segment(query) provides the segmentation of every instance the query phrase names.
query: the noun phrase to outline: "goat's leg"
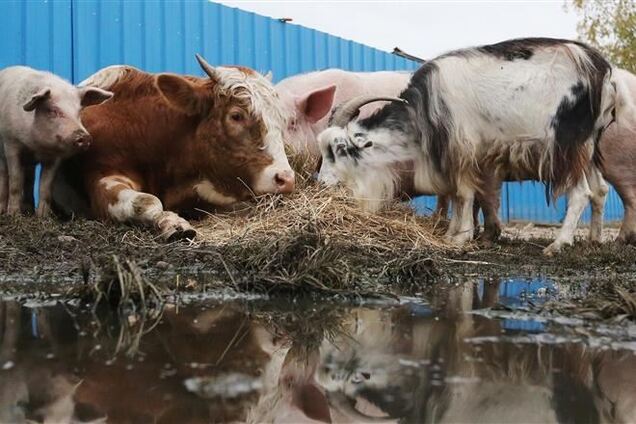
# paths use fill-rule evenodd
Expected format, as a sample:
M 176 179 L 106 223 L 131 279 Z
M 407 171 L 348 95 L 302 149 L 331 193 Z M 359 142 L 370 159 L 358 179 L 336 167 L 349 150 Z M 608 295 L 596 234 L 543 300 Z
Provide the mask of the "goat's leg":
M 436 208 L 433 215 L 438 218 L 447 218 L 449 206 L 450 197 L 447 195 L 441 195 L 437 196 L 437 201 Z
M 453 243 L 460 245 L 464 244 L 472 239 L 474 234 L 473 217 L 473 207 L 475 192 L 473 189 L 466 186 L 460 186 L 459 190 L 458 190 L 455 203 L 456 203 L 457 207 L 454 206 L 454 212 L 456 209 L 458 218 L 456 231 L 452 238 Z
M 140 191 L 140 185 L 126 176 L 118 175 L 111 175 L 98 180 L 90 187 L 91 199 L 91 206 L 95 214 L 104 219 L 108 219 L 120 222 L 132 222 L 152 227 L 158 230 L 161 236 L 168 241 L 195 237 L 196 232 L 189 222 L 173 212 L 165 211 L 161 202 L 156 196 Z
M 459 215 L 459 203 L 456 197 L 451 197 L 451 203 L 450 201 L 451 211 L 451 217 L 448 228 L 445 234 L 445 238 L 448 243 L 452 242 L 453 236 L 458 232 L 460 216 Z
M 483 239 L 490 241 L 495 241 L 500 237 L 502 230 L 501 222 L 498 215 L 500 204 L 501 187 L 499 185 L 491 191 L 478 195 L 479 203 L 483 212 L 484 218 L 484 226 Z
M 583 211 L 589 202 L 592 195 L 587 179 L 583 176 L 576 185 L 569 190 L 567 194 L 567 209 L 566 216 L 556 239 L 542 251 L 547 255 L 551 255 L 559 251 L 565 245 L 570 245 L 573 243 L 574 235 L 578 222 Z
M 590 240 L 593 242 L 602 242 L 603 219 L 604 207 L 609 187 L 602 176 L 601 172 L 597 168 L 593 166 L 586 175 L 591 192 L 591 205 L 592 213 L 590 229 Z

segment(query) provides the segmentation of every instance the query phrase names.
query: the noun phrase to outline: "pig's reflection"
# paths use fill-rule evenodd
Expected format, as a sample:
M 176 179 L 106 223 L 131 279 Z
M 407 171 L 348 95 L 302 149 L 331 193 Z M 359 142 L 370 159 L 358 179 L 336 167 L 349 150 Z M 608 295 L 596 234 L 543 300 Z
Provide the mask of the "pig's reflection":
M 332 332 L 319 325 L 306 325 L 338 307 L 306 308 L 291 321 L 303 323 L 303 335 L 279 323 L 291 313 L 270 312 L 236 304 L 208 308 L 166 309 L 155 327 L 139 321 L 104 320 L 99 329 L 80 317 L 74 322 L 59 308 L 25 309 L 14 303 L 1 303 L 0 364 L 13 364 L 0 372 L 0 422 L 177 422 L 182 423 L 217 422 L 514 422 L 636 422 L 636 355 L 630 352 L 598 351 L 574 344 L 555 346 L 518 345 L 494 342 L 477 345 L 466 342 L 466 338 L 501 335 L 501 322 L 465 312 L 493 305 L 498 302 L 498 284 L 491 284 L 478 291 L 471 285 L 456 287 L 433 301 L 431 307 L 412 304 L 385 309 L 351 308 L 334 315 Z M 87 335 L 80 337 L 76 328 L 83 328 Z M 122 337 L 121 328 L 132 333 Z

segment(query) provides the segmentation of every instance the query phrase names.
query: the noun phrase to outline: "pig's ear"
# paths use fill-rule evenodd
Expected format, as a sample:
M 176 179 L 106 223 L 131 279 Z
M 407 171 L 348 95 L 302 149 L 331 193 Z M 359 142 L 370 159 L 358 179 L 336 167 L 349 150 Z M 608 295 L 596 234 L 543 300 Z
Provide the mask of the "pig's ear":
M 268 81 L 272 82 L 273 80 L 273 74 L 271 70 L 267 72 L 264 76 Z
M 51 89 L 45 88 L 40 90 L 29 99 L 23 106 L 24 111 L 30 112 L 34 110 L 39 106 L 43 104 L 50 99 L 51 95 Z
M 310 419 L 327 423 L 331 423 L 332 421 L 328 401 L 326 396 L 317 386 L 314 382 L 307 382 L 296 387 L 292 399 L 292 403 L 306 415 Z
M 81 100 L 81 106 L 84 107 L 100 104 L 114 96 L 113 93 L 99 88 L 93 87 L 84 87 L 78 89 Z
M 306 116 L 309 122 L 314 123 L 326 116 L 330 111 L 333 104 L 336 88 L 335 84 L 315 90 L 298 100 L 297 104 L 299 111 Z

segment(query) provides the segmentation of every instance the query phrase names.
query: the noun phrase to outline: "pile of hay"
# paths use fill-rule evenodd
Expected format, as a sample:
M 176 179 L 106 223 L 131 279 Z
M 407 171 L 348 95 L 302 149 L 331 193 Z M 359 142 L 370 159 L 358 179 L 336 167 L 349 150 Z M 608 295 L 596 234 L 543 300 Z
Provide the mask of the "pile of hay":
M 200 242 L 217 246 L 221 251 L 228 266 L 239 272 L 233 274 L 254 284 L 281 285 L 310 285 L 313 289 L 332 290 L 350 289 L 354 284 L 374 281 L 381 285 L 388 282 L 415 282 L 433 274 L 431 255 L 436 252 L 450 250 L 449 246 L 441 240 L 442 224 L 438 219 L 417 216 L 411 208 L 397 202 L 379 214 L 363 211 L 344 189 L 319 186 L 310 176 L 311 167 L 305 165 L 308 161 L 297 160 L 297 190 L 289 196 L 264 196 L 235 211 L 211 214 L 196 225 Z

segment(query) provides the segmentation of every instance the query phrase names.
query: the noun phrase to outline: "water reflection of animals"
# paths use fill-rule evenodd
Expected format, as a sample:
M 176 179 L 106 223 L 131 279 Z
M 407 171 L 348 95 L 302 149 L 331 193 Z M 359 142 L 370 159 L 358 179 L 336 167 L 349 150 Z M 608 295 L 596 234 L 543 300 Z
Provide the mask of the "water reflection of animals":
M 292 312 L 281 306 L 274 308 L 244 304 L 167 308 L 155 326 L 119 316 L 93 316 L 59 307 L 27 309 L 14 302 L 1 303 L 0 386 L 0 422 L 7 422 L 224 422 L 556 422 L 634 422 L 636 418 L 636 384 L 631 376 L 636 375 L 636 355 L 632 352 L 594 349 L 581 344 L 541 345 L 496 342 L 504 329 L 502 322 L 465 312 L 499 303 L 499 283 L 455 287 L 427 305 L 411 303 L 385 308 L 301 307 Z M 122 336 L 122 327 L 134 334 L 143 327 L 138 337 Z M 493 341 L 475 344 L 467 338 L 478 338 Z

